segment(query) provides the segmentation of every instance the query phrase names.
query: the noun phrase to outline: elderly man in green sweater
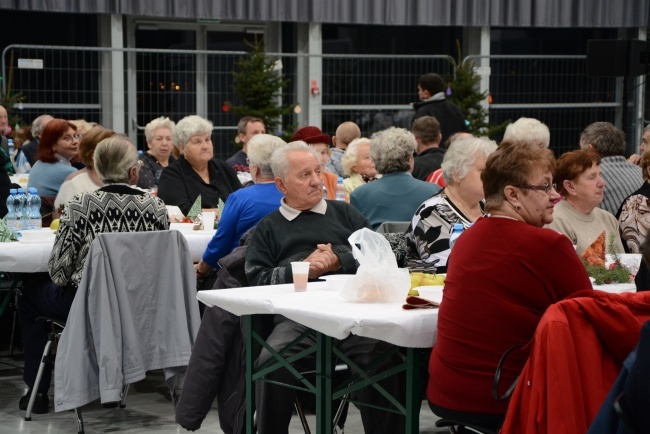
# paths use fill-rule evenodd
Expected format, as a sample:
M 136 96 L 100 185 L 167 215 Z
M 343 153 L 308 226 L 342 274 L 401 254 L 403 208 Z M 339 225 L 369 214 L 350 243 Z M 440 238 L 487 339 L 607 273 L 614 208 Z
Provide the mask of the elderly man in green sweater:
M 322 185 L 321 166 L 317 155 L 311 147 L 298 141 L 274 152 L 271 159 L 271 165 L 277 187 L 285 196 L 279 209 L 262 219 L 256 228 L 247 252 L 245 269 L 249 285 L 260 285 L 292 283 L 291 261 L 310 261 L 309 278 L 313 280 L 325 274 L 342 273 L 355 273 L 357 267 L 347 239 L 356 230 L 369 227 L 368 220 L 347 203 L 340 201 L 326 201 L 322 199 Z M 296 390 L 259 380 L 256 386 L 256 422 L 258 433 L 287 434 Z M 366 366 L 389 349 L 390 344 L 377 340 L 352 335 L 336 344 L 345 354 L 361 366 Z M 403 416 L 362 406 L 361 415 L 365 431 L 375 433 L 403 433 L 405 424 Z M 282 316 L 275 316 L 273 330 L 267 340 L 268 344 L 278 352 L 307 329 L 303 326 Z M 386 401 L 371 387 L 360 390 L 357 394 L 360 401 L 379 406 Z M 298 384 L 298 380 L 285 368 L 267 375 L 266 379 L 288 384 Z M 393 377 L 384 381 L 384 387 L 398 397 L 404 393 L 399 378 Z M 288 357 L 314 345 L 315 339 L 309 337 L 282 355 Z M 400 361 L 392 358 L 374 368 L 373 372 L 380 372 Z M 313 359 L 300 359 L 299 369 L 314 369 Z M 272 356 L 264 349 L 257 361 L 258 366 Z

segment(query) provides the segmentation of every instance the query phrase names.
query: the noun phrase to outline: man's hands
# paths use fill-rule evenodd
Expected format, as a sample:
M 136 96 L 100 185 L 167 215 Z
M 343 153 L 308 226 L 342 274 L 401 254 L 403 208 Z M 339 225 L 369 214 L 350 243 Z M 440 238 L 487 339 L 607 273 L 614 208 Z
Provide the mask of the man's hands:
M 209 271 L 212 270 L 212 267 L 201 259 L 199 263 L 195 264 L 194 267 L 196 271 L 197 276 L 201 276 L 205 274 Z
M 309 279 L 314 279 L 330 272 L 337 271 L 341 266 L 339 257 L 332 251 L 331 244 L 321 244 L 317 245 L 317 249 L 303 261 L 310 262 L 309 275 Z

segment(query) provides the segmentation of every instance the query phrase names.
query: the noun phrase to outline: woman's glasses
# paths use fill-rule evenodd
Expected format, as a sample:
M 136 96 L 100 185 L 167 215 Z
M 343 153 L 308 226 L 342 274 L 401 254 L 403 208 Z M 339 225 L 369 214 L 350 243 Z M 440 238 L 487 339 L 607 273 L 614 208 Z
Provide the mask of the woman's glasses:
M 558 184 L 554 183 L 553 184 L 533 185 L 525 185 L 517 186 L 520 188 L 533 190 L 542 191 L 546 193 L 546 194 L 550 194 L 552 190 L 556 190 L 557 192 L 557 185 Z

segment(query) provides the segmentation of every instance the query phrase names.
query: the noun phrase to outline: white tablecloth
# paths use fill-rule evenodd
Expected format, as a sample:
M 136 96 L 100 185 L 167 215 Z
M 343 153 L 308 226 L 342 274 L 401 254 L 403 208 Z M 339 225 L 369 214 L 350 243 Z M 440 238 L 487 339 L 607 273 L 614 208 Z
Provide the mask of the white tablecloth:
M 18 242 L 0 243 L 0 271 L 7 272 L 48 272 L 48 262 L 53 246 L 53 241 L 44 243 L 32 244 Z M 193 262 L 197 262 L 201 259 L 207 245 L 214 235 L 216 231 L 185 231 L 181 231 L 188 243 L 189 248 L 191 252 Z
M 623 284 L 617 284 L 597 285 L 593 285 L 593 289 L 613 293 L 636 292 L 636 287 L 634 283 L 625 283 Z
M 29 175 L 27 174 L 19 174 L 15 175 L 10 175 L 10 180 L 12 183 L 19 184 L 21 187 L 26 189 L 27 187 Z
M 309 282 L 307 292 L 296 293 L 293 289 L 293 284 L 264 286 L 201 291 L 196 295 L 199 300 L 210 306 L 216 305 L 237 315 L 262 314 L 281 314 L 288 318 L 319 332 L 341 340 L 351 334 L 378 339 L 403 347 L 426 348 L 432 347 L 436 339 L 438 309 L 402 310 L 402 303 L 351 303 L 342 298 L 337 291 L 329 290 L 326 282 Z

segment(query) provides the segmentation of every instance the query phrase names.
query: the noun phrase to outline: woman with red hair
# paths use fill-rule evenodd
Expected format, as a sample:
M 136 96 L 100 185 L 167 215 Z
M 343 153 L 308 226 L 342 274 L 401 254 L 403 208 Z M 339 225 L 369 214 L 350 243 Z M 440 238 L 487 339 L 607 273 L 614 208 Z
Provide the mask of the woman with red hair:
M 78 170 L 69 163 L 79 153 L 79 144 L 80 138 L 77 132 L 77 127 L 72 123 L 63 119 L 54 119 L 46 125 L 41 136 L 37 153 L 37 161 L 31 169 L 27 187 L 37 187 L 39 196 L 56 196 L 61 185 L 69 174 Z

